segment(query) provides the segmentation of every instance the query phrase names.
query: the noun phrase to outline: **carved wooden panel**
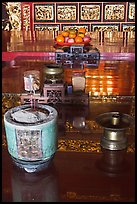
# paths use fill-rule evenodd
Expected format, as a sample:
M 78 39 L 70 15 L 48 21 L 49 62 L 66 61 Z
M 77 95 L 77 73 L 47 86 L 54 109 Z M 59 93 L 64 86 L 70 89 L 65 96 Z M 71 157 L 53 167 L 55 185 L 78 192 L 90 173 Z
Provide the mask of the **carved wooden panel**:
M 55 19 L 54 12 L 55 14 L 54 8 L 54 4 L 34 4 L 34 22 L 54 22 L 55 20 Z
M 104 4 L 104 21 L 125 21 L 125 4 L 123 3 L 112 3 L 114 4 L 107 3 L 109 4 Z
M 101 5 L 103 4 L 92 4 L 90 3 L 86 4 L 88 3 L 84 4 L 80 3 L 79 6 L 79 16 L 80 20 L 78 21 L 101 21 Z
M 77 4 L 71 3 L 73 4 L 69 3 L 71 4 L 56 4 L 56 21 L 59 22 L 77 22 L 77 12 L 78 14 Z

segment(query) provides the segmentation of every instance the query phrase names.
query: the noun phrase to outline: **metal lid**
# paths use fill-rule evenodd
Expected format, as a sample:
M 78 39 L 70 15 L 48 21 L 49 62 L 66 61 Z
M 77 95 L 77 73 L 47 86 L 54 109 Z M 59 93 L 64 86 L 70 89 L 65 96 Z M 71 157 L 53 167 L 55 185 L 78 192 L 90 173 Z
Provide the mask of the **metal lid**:
M 114 130 L 122 130 L 127 128 L 133 123 L 133 119 L 130 115 L 117 112 L 108 112 L 106 113 L 101 114 L 96 118 L 96 122 L 103 127 L 107 129 Z
M 55 75 L 62 74 L 64 70 L 61 64 L 48 64 L 46 65 L 45 65 L 44 69 L 44 73 L 50 75 Z

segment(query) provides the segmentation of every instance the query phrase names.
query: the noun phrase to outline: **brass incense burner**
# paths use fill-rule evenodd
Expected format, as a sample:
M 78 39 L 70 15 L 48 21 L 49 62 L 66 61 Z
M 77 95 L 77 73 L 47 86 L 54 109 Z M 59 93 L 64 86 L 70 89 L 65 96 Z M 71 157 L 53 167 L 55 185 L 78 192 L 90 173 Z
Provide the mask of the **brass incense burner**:
M 99 115 L 96 119 L 96 122 L 104 128 L 104 132 L 101 138 L 100 144 L 103 148 L 111 150 L 121 150 L 126 148 L 127 146 L 127 137 L 125 133 L 127 128 L 133 123 L 133 119 L 130 115 L 117 112 L 107 112 L 109 113 L 104 113 Z
M 44 83 L 63 83 L 63 74 L 64 70 L 62 64 L 47 64 L 43 69 L 44 79 Z

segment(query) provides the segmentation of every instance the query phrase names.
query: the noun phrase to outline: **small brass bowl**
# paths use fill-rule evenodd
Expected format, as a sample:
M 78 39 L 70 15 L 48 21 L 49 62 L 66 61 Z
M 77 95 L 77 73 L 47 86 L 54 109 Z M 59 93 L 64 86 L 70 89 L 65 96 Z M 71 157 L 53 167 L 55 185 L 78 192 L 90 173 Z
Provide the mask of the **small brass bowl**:
M 62 65 L 60 64 L 49 64 L 45 65 L 43 72 L 44 70 L 44 74 L 49 75 L 57 75 L 62 74 L 64 70 L 63 69 Z

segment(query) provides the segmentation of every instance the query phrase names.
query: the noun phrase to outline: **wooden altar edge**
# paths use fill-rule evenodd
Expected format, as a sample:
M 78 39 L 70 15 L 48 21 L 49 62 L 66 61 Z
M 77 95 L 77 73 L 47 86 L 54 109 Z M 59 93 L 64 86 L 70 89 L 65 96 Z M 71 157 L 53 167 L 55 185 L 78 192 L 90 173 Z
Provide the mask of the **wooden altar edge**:
M 27 60 L 29 57 L 39 59 L 37 58 L 41 58 L 44 57 L 42 58 L 48 57 L 46 58 L 54 57 L 55 59 L 55 52 L 2 52 L 2 61 L 6 61 L 8 62 L 14 60 L 18 57 L 26 57 Z M 122 53 L 114 52 L 116 53 L 110 52 L 103 52 L 101 53 L 100 54 L 100 59 L 103 60 L 126 60 L 135 61 L 135 53 Z
M 29 57 L 37 58 L 38 57 L 55 57 L 55 52 L 2 52 L 2 61 L 9 61 L 14 60 L 18 57 L 26 57 L 26 59 Z
M 125 53 L 121 52 L 123 53 L 114 52 L 116 53 L 110 52 L 104 52 L 100 54 L 100 58 L 103 60 L 126 60 L 135 61 L 135 53 L 129 53 L 123 52 Z
M 75 152 L 92 153 L 102 153 L 101 146 L 100 147 L 100 142 L 95 142 L 95 141 L 80 139 L 82 140 L 68 139 L 58 139 L 57 151 L 62 152 Z M 134 143 L 129 143 L 126 149 L 127 154 L 128 153 L 135 153 L 135 150 Z M 5 135 L 2 138 L 2 146 L 3 148 L 7 148 L 7 143 Z

